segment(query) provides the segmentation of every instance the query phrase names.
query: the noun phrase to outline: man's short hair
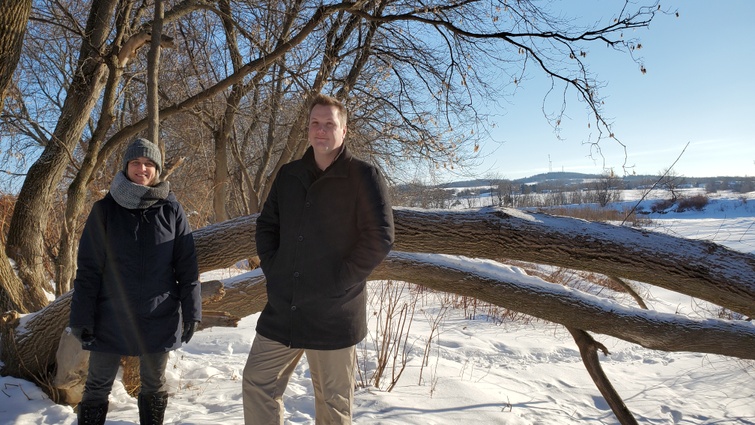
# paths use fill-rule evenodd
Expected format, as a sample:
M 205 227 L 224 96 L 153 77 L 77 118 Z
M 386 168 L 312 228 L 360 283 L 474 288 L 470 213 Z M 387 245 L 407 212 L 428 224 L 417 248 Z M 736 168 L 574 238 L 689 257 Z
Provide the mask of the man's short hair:
M 331 106 L 337 107 L 339 119 L 344 127 L 346 126 L 348 113 L 346 108 L 344 104 L 339 100 L 333 97 L 326 95 L 320 93 L 315 96 L 310 105 L 309 112 L 311 114 L 313 108 L 318 105 Z

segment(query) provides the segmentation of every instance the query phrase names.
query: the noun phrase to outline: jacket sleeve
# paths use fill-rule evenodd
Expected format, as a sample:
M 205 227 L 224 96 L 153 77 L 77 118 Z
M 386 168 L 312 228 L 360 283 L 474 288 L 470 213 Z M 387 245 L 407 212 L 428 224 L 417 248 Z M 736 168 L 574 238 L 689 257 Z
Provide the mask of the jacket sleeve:
M 359 185 L 357 201 L 357 219 L 358 239 L 349 255 L 345 260 L 341 272 L 340 279 L 345 282 L 357 282 L 365 280 L 387 255 L 393 247 L 394 239 L 394 224 L 392 210 L 388 197 L 387 187 L 377 168 L 370 166 L 359 174 L 361 180 Z
M 69 326 L 74 327 L 93 326 L 95 322 L 95 311 L 97 303 L 97 299 L 101 286 L 105 262 L 107 257 L 105 240 L 107 232 L 105 210 L 101 202 L 96 202 L 93 207 L 85 224 L 80 241 L 77 256 L 77 268 L 70 310 Z
M 266 274 L 269 270 L 271 262 L 278 250 L 280 242 L 280 219 L 278 205 L 278 188 L 280 175 L 280 171 L 275 179 L 261 212 L 256 221 L 255 242 L 258 255 L 260 259 L 260 266 Z
M 202 321 L 202 308 L 201 291 L 195 245 L 191 229 L 182 206 L 176 201 L 176 224 L 173 257 L 173 264 L 174 272 L 179 289 L 180 298 L 182 309 L 182 318 L 183 322 Z

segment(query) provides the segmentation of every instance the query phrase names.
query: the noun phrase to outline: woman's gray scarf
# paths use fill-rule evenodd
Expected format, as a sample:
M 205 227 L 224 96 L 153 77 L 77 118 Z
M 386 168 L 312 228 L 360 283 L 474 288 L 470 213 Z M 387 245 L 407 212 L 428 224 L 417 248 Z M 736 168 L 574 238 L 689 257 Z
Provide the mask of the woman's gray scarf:
M 127 209 L 145 209 L 153 205 L 160 200 L 166 199 L 170 191 L 169 182 L 165 181 L 161 182 L 154 186 L 145 186 L 134 183 L 127 178 L 123 171 L 119 171 L 114 178 L 110 188 L 110 193 L 118 204 Z

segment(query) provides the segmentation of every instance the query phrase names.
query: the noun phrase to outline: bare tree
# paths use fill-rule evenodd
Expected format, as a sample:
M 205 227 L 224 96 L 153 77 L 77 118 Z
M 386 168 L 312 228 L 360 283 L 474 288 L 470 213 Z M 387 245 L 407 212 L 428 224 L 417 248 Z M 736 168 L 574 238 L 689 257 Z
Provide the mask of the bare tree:
M 11 83 L 12 76 L 21 54 L 23 40 L 32 5 L 32 0 L 0 0 L 0 110 L 3 109 L 8 88 Z M 28 312 L 29 306 L 26 302 L 21 282 L 12 269 L 5 251 L 4 238 L 0 238 L 0 281 L 7 282 L 8 291 L 0 290 L 0 305 L 23 312 Z
M 674 203 L 678 200 L 679 196 L 679 191 L 680 187 L 684 182 L 684 177 L 680 175 L 672 168 L 668 168 L 659 173 L 659 177 L 657 186 L 662 189 L 668 190 L 671 195 L 670 203 Z
M 32 4 L 32 0 L 0 0 L 0 110 L 2 110 L 7 90 L 10 84 L 12 76 L 21 55 L 22 46 L 27 24 L 31 10 Z
M 64 65 L 58 95 L 48 90 L 41 98 L 29 93 L 27 99 L 47 99 L 51 108 L 27 108 L 22 100 L 17 108 L 27 127 L 17 126 L 19 137 L 34 141 L 43 148 L 39 160 L 32 165 L 20 191 L 9 232 L 7 252 L 18 262 L 20 279 L 3 278 L 0 300 L 5 307 L 32 312 L 45 304 L 46 262 L 54 257 L 58 295 L 65 293 L 74 270 L 73 258 L 80 217 L 94 183 L 115 150 L 129 138 L 146 130 L 157 140 L 159 120 L 177 127 L 165 129 L 178 135 L 186 114 L 200 117 L 205 126 L 213 129 L 213 214 L 216 220 L 226 220 L 230 171 L 227 155 L 231 150 L 238 174 L 236 193 L 245 194 L 242 212 L 255 212 L 279 166 L 301 155 L 306 146 L 304 135 L 307 99 L 315 92 L 328 91 L 347 101 L 352 111 L 350 141 L 356 152 L 386 169 L 395 170 L 425 162 L 432 167 L 455 169 L 464 163 L 470 144 L 475 151 L 485 128 L 474 101 L 503 93 L 481 69 L 502 69 L 510 84 L 517 85 L 532 64 L 559 86 L 576 92 L 591 112 L 599 135 L 594 146 L 606 135 L 613 138 L 609 124 L 602 118 L 601 101 L 587 68 L 580 44 L 598 42 L 631 53 L 635 45 L 621 36 L 623 30 L 647 26 L 657 10 L 657 4 L 631 11 L 625 9 L 604 27 L 572 28 L 527 1 L 492 9 L 481 2 L 447 2 L 418 7 L 390 1 L 321 5 L 300 1 L 282 1 L 262 18 L 261 36 L 250 36 L 243 23 L 258 19 L 247 2 L 188 0 L 175 3 L 163 20 L 178 29 L 189 27 L 180 23 L 197 11 L 213 13 L 223 25 L 228 55 L 208 55 L 206 63 L 199 63 L 191 48 L 185 60 L 170 59 L 187 67 L 166 72 L 190 83 L 182 90 L 168 78 L 160 78 L 160 91 L 148 90 L 147 103 L 137 87 L 157 88 L 157 75 L 144 79 L 141 70 L 157 68 L 156 55 L 149 60 L 152 66 L 144 67 L 138 51 L 151 40 L 154 55 L 163 41 L 156 30 L 163 21 L 158 1 L 152 22 L 146 2 L 94 0 L 89 3 L 45 1 L 34 21 L 67 34 L 65 52 L 77 45 L 78 56 L 62 56 Z M 67 188 L 66 208 L 57 251 L 49 248 L 57 244 L 44 238 L 50 223 L 52 201 Z M 23 357 L 35 338 L 18 340 L 9 334 L 14 344 L 9 356 Z M 213 73 L 217 59 L 230 58 L 228 72 Z M 40 112 L 58 108 L 47 130 Z M 252 106 L 255 112 L 237 120 L 242 105 Z M 130 113 L 114 112 L 119 95 Z M 550 118 L 558 128 L 565 105 Z M 181 34 L 183 46 L 191 46 L 196 41 Z M 60 311 L 63 296 L 48 311 Z M 190 203 L 201 194 L 185 192 Z M 185 149 L 189 145 L 177 141 L 173 148 Z M 207 151 L 197 143 L 189 147 L 195 151 Z M 6 320 L 6 329 L 14 329 L 13 320 Z M 44 360 L 32 368 L 47 369 Z M 224 113 L 203 115 L 202 109 Z M 249 160 L 249 154 L 258 153 L 259 160 Z M 41 312 L 39 318 L 49 318 L 55 315 Z
M 167 52 L 159 83 L 161 131 L 177 136 L 166 144 L 167 156 L 201 154 L 212 175 L 174 186 L 187 189 L 180 197 L 199 211 L 213 210 L 195 219 L 200 223 L 257 210 L 278 167 L 301 154 L 307 146 L 303 131 L 308 95 L 325 90 L 342 98 L 350 105 L 350 143 L 358 154 L 392 172 L 426 163 L 432 168 L 457 169 L 479 144 L 484 132 L 482 115 L 474 106 L 476 101 L 505 94 L 505 86 L 519 84 L 524 72 L 541 71 L 566 91 L 574 90 L 593 114 L 599 136 L 610 135 L 610 127 L 602 117 L 601 100 L 582 53 L 584 45 L 596 43 L 632 54 L 635 41 L 622 37 L 622 31 L 647 26 L 658 11 L 657 4 L 633 9 L 623 8 L 604 25 L 577 29 L 526 0 L 513 5 L 481 2 L 443 2 L 417 7 L 389 0 L 321 5 L 302 0 L 280 0 L 275 7 L 259 8 L 252 1 L 181 0 L 165 11 L 163 23 L 182 50 Z M 74 271 L 73 257 L 82 214 L 110 174 L 103 169 L 126 140 L 147 130 L 143 46 L 150 41 L 151 5 L 133 0 L 42 1 L 31 17 L 37 31 L 56 34 L 46 39 L 61 43 L 60 58 L 45 64 L 66 64 L 59 70 L 49 69 L 37 92 L 22 90 L 22 102 L 17 105 L 16 140 L 32 140 L 43 150 L 23 181 L 9 231 L 7 254 L 17 262 L 22 283 L 32 290 L 24 292 L 29 311 L 47 303 L 42 291 L 50 280 L 44 264 L 54 263 L 58 293 L 64 293 Z M 200 16 L 209 25 L 207 34 L 226 34 L 225 47 L 202 55 L 198 31 L 186 31 Z M 62 228 L 45 240 L 56 196 L 66 201 Z M 211 129 L 211 137 L 194 140 L 190 131 L 200 133 Z M 31 50 L 24 63 L 30 68 L 37 65 Z M 501 69 L 503 74 L 489 75 L 484 69 Z M 211 187 L 211 198 L 203 190 L 189 189 Z M 239 205 L 229 213 L 230 202 Z M 119 101 L 128 108 L 115 109 Z
M 104 0 L 93 2 L 87 25 L 83 32 L 85 40 L 79 52 L 78 68 L 61 111 L 61 118 L 51 135 L 40 158 L 31 166 L 19 194 L 19 205 L 15 208 L 10 226 L 6 251 L 18 264 L 20 278 L 27 284 L 26 301 L 32 311 L 40 309 L 48 303 L 43 291 L 47 286 L 42 265 L 45 255 L 43 236 L 49 220 L 49 209 L 52 204 L 54 190 L 69 162 L 69 154 L 73 149 L 81 134 L 103 86 L 107 68 L 101 58 L 105 54 L 98 49 L 104 45 L 108 35 L 107 27 L 103 27 L 103 23 L 109 21 L 117 0 Z
M 86 191 L 99 167 L 98 160 L 107 135 L 117 118 L 115 110 L 122 77 L 125 73 L 128 64 L 142 48 L 148 46 L 152 39 L 150 30 L 146 28 L 139 28 L 135 22 L 128 20 L 130 8 L 120 9 L 119 18 L 116 23 L 117 36 L 113 43 L 118 53 L 107 62 L 107 79 L 103 88 L 103 99 L 100 105 L 100 118 L 91 131 L 91 137 L 88 144 L 82 147 L 85 153 L 81 162 L 73 165 L 77 170 L 71 180 L 67 191 L 64 220 L 56 259 L 56 294 L 61 295 L 69 290 L 75 269 L 74 259 L 78 236 L 80 232 L 81 218 L 86 202 Z M 158 124 L 154 121 L 160 116 L 155 105 L 153 107 L 155 117 L 148 120 L 153 127 L 152 132 L 157 133 Z M 172 40 L 161 36 L 159 40 L 162 47 L 172 47 Z M 153 57 L 154 67 L 158 66 L 158 59 Z M 157 90 L 155 81 L 153 90 Z
M 591 194 L 597 203 L 602 207 L 604 207 L 610 203 L 619 200 L 622 182 L 612 169 L 603 173 L 600 178 L 590 183 L 589 186 L 592 192 Z

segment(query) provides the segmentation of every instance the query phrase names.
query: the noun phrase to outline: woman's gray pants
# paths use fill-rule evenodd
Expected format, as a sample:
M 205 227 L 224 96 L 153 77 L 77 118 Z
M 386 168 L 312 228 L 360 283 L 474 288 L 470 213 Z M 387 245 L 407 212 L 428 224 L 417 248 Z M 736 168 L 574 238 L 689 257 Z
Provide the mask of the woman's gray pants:
M 90 351 L 88 374 L 81 402 L 102 403 L 107 402 L 120 365 L 121 355 L 108 353 Z M 165 390 L 165 372 L 169 355 L 168 351 L 159 353 L 147 354 L 140 356 L 140 375 L 141 387 L 140 394 L 147 395 L 154 394 Z

